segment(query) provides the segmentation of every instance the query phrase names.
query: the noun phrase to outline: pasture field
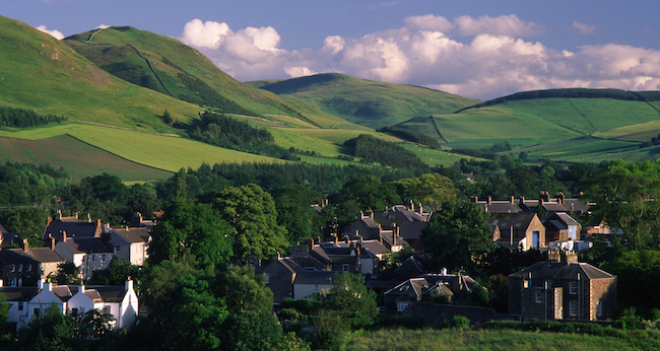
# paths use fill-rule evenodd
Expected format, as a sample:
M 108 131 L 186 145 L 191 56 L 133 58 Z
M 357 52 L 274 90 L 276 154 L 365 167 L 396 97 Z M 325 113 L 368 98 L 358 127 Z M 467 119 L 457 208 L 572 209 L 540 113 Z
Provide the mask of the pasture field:
M 449 153 L 445 151 L 432 149 L 418 144 L 407 142 L 402 143 L 398 143 L 398 145 L 403 147 L 413 153 L 425 163 L 432 167 L 443 166 L 447 167 L 452 165 L 456 162 L 460 161 L 461 158 L 472 159 L 474 157 Z
M 401 139 L 385 134 L 372 131 L 351 130 L 341 129 L 297 129 L 293 131 L 298 134 L 329 141 L 337 144 L 341 144 L 347 140 L 357 137 L 362 134 L 369 134 L 380 139 L 393 142 L 401 142 Z
M 313 151 L 322 156 L 327 157 L 336 157 L 341 154 L 342 146 L 327 140 L 310 136 L 305 133 L 299 133 L 299 131 L 307 131 L 307 129 L 277 128 L 268 128 L 269 132 L 273 135 L 276 144 L 287 149 L 291 147 L 301 150 L 310 152 Z
M 549 159 L 557 161 L 580 162 L 599 162 L 604 160 L 617 159 L 625 159 L 631 161 L 639 161 L 651 158 L 658 158 L 652 154 L 654 148 L 640 149 L 638 143 L 634 142 L 612 139 L 603 139 L 588 136 L 572 139 L 556 141 L 527 147 L 514 150 L 515 153 L 526 151 L 531 159 Z
M 604 131 L 629 125 L 634 125 L 648 122 L 656 120 L 660 120 L 660 113 L 644 102 L 631 101 L 607 99 L 570 99 L 571 103 L 595 125 L 598 131 Z
M 385 351 L 389 350 L 412 351 L 439 351 L 443 350 L 462 351 L 501 351 L 505 350 L 528 351 L 546 350 L 551 351 L 577 350 L 590 351 L 647 350 L 658 346 L 656 340 L 648 338 L 639 342 L 640 345 L 634 344 L 629 340 L 609 337 L 580 334 L 537 332 L 527 332 L 508 330 L 488 330 L 424 329 L 418 330 L 396 329 L 382 329 L 384 330 L 356 332 L 352 334 L 352 339 L 344 349 L 348 351 Z
M 660 133 L 660 120 L 656 121 L 652 121 L 644 123 L 617 128 L 602 132 L 594 133 L 594 136 L 604 138 L 614 138 L 622 140 L 639 141 L 637 142 L 649 141 Z
M 63 135 L 69 135 L 83 142 L 111 153 L 127 160 L 166 171 L 175 172 L 182 168 L 197 168 L 204 162 L 211 164 L 227 162 L 241 163 L 246 162 L 286 162 L 275 158 L 225 149 L 183 138 L 171 137 L 92 125 L 76 124 L 50 126 L 17 132 L 0 131 L 0 136 L 11 138 L 33 140 L 41 139 Z
M 56 168 L 63 167 L 74 179 L 79 180 L 85 177 L 97 175 L 104 172 L 119 177 L 126 182 L 134 183 L 135 182 L 158 181 L 170 178 L 174 173 L 139 164 L 125 159 L 78 140 L 68 135 L 62 135 L 54 137 L 38 140 L 17 139 L 0 137 L 0 149 L 4 151 L 0 153 L 0 163 L 9 162 L 21 162 L 39 164 L 47 163 Z

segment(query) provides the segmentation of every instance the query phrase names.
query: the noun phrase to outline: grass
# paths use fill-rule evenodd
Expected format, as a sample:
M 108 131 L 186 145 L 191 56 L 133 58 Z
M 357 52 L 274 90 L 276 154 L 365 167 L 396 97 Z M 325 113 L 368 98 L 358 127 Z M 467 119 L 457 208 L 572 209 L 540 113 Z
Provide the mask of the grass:
M 627 340 L 610 337 L 602 337 L 580 334 L 546 333 L 525 332 L 508 330 L 467 330 L 445 329 L 441 330 L 431 329 L 414 330 L 400 329 L 385 329 L 376 331 L 358 332 L 352 334 L 352 339 L 344 349 L 348 351 L 384 351 L 388 350 L 409 351 L 426 351 L 443 350 L 462 351 L 473 350 L 486 351 L 515 350 L 519 351 L 538 350 L 558 351 L 569 350 L 594 351 L 645 350 L 646 346 L 635 347 Z
M 82 142 L 68 135 L 61 135 L 55 137 L 38 140 L 17 139 L 0 137 L 0 147 L 3 151 L 0 155 L 0 163 L 9 162 L 24 162 L 38 164 L 48 163 L 55 168 L 63 167 L 74 179 L 79 180 L 85 177 L 94 176 L 104 172 L 119 177 L 127 183 L 164 180 L 171 177 L 174 173 L 146 166 L 130 161 L 98 148 Z
M 320 139 L 326 140 L 333 143 L 341 144 L 347 140 L 357 137 L 362 134 L 369 134 L 386 141 L 399 142 L 401 141 L 401 139 L 388 135 L 371 131 L 369 132 L 358 130 L 332 129 L 301 129 L 294 132 L 297 134 Z
M 81 124 L 69 124 L 50 126 L 17 132 L 0 131 L 0 136 L 17 139 L 36 140 L 64 135 L 68 135 L 88 144 L 130 161 L 166 171 L 175 172 L 182 168 L 191 167 L 195 169 L 205 162 L 209 164 L 228 162 L 242 163 L 247 162 L 285 162 L 285 161 L 269 157 L 220 148 L 187 139 L 150 134 L 112 128 Z
M 432 167 L 445 166 L 445 167 L 453 165 L 455 162 L 459 162 L 463 158 L 472 159 L 472 157 L 463 155 L 452 154 L 445 151 L 437 150 L 411 143 L 406 142 L 406 143 L 397 144 L 405 148 L 413 153 L 417 156 L 425 163 Z
M 259 83 L 252 83 L 266 90 L 272 91 L 288 99 L 293 98 L 303 101 L 317 109 L 330 115 L 338 116 L 353 123 L 376 129 L 380 127 L 394 125 L 414 117 L 435 114 L 451 113 L 463 107 L 471 105 L 480 101 L 420 87 L 393 84 L 355 78 L 341 74 L 329 73 L 306 77 L 296 78 L 264 85 Z

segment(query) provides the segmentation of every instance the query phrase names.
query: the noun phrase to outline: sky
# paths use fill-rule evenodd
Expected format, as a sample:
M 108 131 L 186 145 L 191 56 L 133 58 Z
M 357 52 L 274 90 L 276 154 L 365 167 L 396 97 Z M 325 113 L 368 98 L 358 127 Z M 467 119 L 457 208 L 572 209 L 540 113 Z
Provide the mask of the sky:
M 224 71 L 240 81 L 290 78 L 319 73 L 338 72 L 360 78 L 422 86 L 474 98 L 489 99 L 526 90 L 572 87 L 613 88 L 628 90 L 660 90 L 660 21 L 656 18 L 660 10 L 660 0 L 556 0 L 552 1 L 476 0 L 467 1 L 433 0 L 333 0 L 317 1 L 301 0 L 279 1 L 255 0 L 230 1 L 220 0 L 0 0 L 0 15 L 21 21 L 59 38 L 107 26 L 131 26 L 177 39 L 199 50 Z

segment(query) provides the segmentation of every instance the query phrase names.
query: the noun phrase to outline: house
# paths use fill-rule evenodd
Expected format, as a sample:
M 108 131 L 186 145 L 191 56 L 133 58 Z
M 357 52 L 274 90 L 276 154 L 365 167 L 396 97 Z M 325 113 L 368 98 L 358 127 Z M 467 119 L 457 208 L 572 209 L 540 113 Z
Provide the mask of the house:
M 292 257 L 280 257 L 278 252 L 274 258 L 260 273 L 265 275 L 266 279 L 266 285 L 273 293 L 273 300 L 275 305 L 279 305 L 283 300 L 285 298 L 294 298 L 293 284 L 298 274 L 306 270 L 306 269 L 301 263 L 304 259 L 299 259 Z M 315 267 L 310 264 L 309 270 L 315 270 Z
M 93 222 L 89 214 L 88 214 L 86 220 L 80 220 L 77 213 L 70 217 L 63 217 L 59 210 L 54 221 L 49 220 L 41 239 L 48 242 L 50 237 L 56 238 L 59 242 L 64 235 L 68 238 L 99 238 L 103 232 L 103 226 L 100 219 Z
M 3 245 L 8 238 L 9 237 L 9 233 L 0 223 L 0 246 Z
M 533 248 L 542 250 L 547 248 L 545 236 L 545 228 L 536 213 L 490 213 L 489 225 L 493 228 L 493 241 L 497 244 L 503 246 L 520 247 L 524 250 L 528 250 Z
M 65 262 L 64 258 L 52 249 L 52 247 L 34 248 L 30 248 L 27 239 L 23 239 L 23 248 L 17 249 L 10 249 L 0 250 L 0 270 L 2 273 L 2 279 L 8 287 L 19 287 L 25 285 L 26 281 L 32 280 L 33 284 L 37 281 L 57 272 L 58 265 Z
M 555 198 L 550 198 L 547 191 L 540 191 L 538 200 L 527 200 L 522 196 L 518 202 L 519 207 L 525 212 L 538 212 L 536 207 L 541 206 L 545 212 L 551 213 L 556 212 L 568 212 L 575 213 L 579 215 L 588 211 L 590 205 L 582 202 L 578 199 L 566 199 L 562 192 L 558 193 Z
M 551 251 L 547 262 L 539 262 L 509 276 L 509 314 L 519 315 L 522 321 L 529 321 L 535 318 L 539 320 L 560 320 L 587 321 L 612 319 L 615 315 L 616 299 L 616 277 L 604 271 L 585 263 L 579 263 L 574 252 L 561 253 L 557 251 Z
M 343 234 L 353 240 L 360 237 L 367 240 L 380 240 L 391 252 L 397 252 L 401 250 L 403 246 L 402 238 L 416 251 L 423 251 L 423 246 L 420 239 L 422 230 L 427 226 L 432 214 L 423 212 L 423 207 L 419 204 L 415 205 L 410 201 L 407 206 L 401 205 L 397 205 L 390 208 L 386 207 L 384 211 L 367 211 L 367 215 L 359 213 L 356 221 L 352 222 Z
M 470 201 L 481 205 L 485 212 L 494 213 L 518 213 L 524 211 L 516 204 L 514 196 L 512 196 L 506 201 L 494 201 L 491 196 L 487 196 L 486 201 L 481 201 L 476 197 L 471 197 Z
M 324 291 L 327 291 L 333 288 L 333 284 L 336 274 L 340 274 L 339 272 L 331 271 L 301 271 L 296 277 L 293 283 L 293 299 L 314 299 L 316 294 L 320 294 Z
M 73 262 L 79 269 L 84 280 L 91 278 L 94 270 L 107 269 L 114 254 L 114 250 L 108 242 L 99 237 L 82 237 L 70 238 L 65 234 L 60 241 L 55 245 L 55 250 L 68 262 Z
M 582 227 L 580 223 L 573 218 L 570 214 L 562 212 L 555 212 L 557 213 L 552 213 L 550 217 L 543 222 L 546 228 L 546 242 L 550 250 L 579 251 L 588 248 L 593 244 L 591 242 L 583 241 L 581 239 L 581 235 Z
M 447 274 L 447 270 L 443 268 L 440 274 L 425 274 L 418 277 L 406 280 L 384 293 L 385 304 L 395 306 L 398 312 L 402 312 L 410 305 L 416 302 L 424 301 L 432 301 L 440 298 L 447 302 L 451 302 L 460 301 L 470 291 L 476 288 L 476 281 L 470 277 L 458 274 Z
M 142 266 L 148 256 L 147 251 L 148 244 L 150 240 L 149 227 L 139 226 L 131 226 L 133 227 L 113 228 L 107 234 L 110 246 L 114 248 L 114 253 L 120 260 L 129 262 L 133 265 Z
M 127 281 L 124 286 L 88 286 L 66 285 L 56 285 L 40 280 L 38 287 L 0 287 L 0 294 L 4 294 L 9 304 L 9 316 L 8 321 L 17 323 L 28 322 L 35 316 L 39 316 L 43 310 L 54 304 L 61 313 L 71 313 L 75 315 L 94 309 L 98 309 L 113 315 L 116 327 L 131 328 L 137 316 L 138 306 L 138 300 L 133 288 L 133 281 Z

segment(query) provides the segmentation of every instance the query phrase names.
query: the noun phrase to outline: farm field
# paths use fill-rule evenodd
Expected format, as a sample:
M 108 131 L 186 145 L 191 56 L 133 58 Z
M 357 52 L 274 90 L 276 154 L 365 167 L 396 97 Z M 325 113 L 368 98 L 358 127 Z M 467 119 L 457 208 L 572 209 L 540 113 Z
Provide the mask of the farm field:
M 225 149 L 182 138 L 164 136 L 112 128 L 81 124 L 68 124 L 62 125 L 50 126 L 15 132 L 0 131 L 0 137 L 31 140 L 36 140 L 66 135 L 125 159 L 136 163 L 170 172 L 175 172 L 182 168 L 191 167 L 195 169 L 205 162 L 212 165 L 216 163 L 231 162 L 241 163 L 246 162 L 286 162 L 275 158 Z
M 61 135 L 55 137 L 38 140 L 16 139 L 0 137 L 0 147 L 3 151 L 0 155 L 0 163 L 8 162 L 26 162 L 38 164 L 47 163 L 56 168 L 63 167 L 76 180 L 97 175 L 101 173 L 106 173 L 119 177 L 126 182 L 138 182 L 166 180 L 174 173 L 139 164 L 125 159 L 106 151 L 85 143 L 67 135 Z
M 538 333 L 507 330 L 467 330 L 445 329 L 441 330 L 431 329 L 414 330 L 400 329 L 383 329 L 385 330 L 358 332 L 353 334 L 353 338 L 344 349 L 348 351 L 384 351 L 388 350 L 423 351 L 438 351 L 442 350 L 463 351 L 471 350 L 488 351 L 514 350 L 519 351 L 545 350 L 554 351 L 573 350 L 594 351 L 646 350 L 659 346 L 656 340 L 646 339 L 632 344 L 629 340 L 580 334 L 551 333 L 543 332 Z
M 447 167 L 452 165 L 456 162 L 459 162 L 461 158 L 472 159 L 474 157 L 449 153 L 445 151 L 437 150 L 416 144 L 407 142 L 397 144 L 412 152 L 417 156 L 425 163 L 432 167 L 444 166 Z

